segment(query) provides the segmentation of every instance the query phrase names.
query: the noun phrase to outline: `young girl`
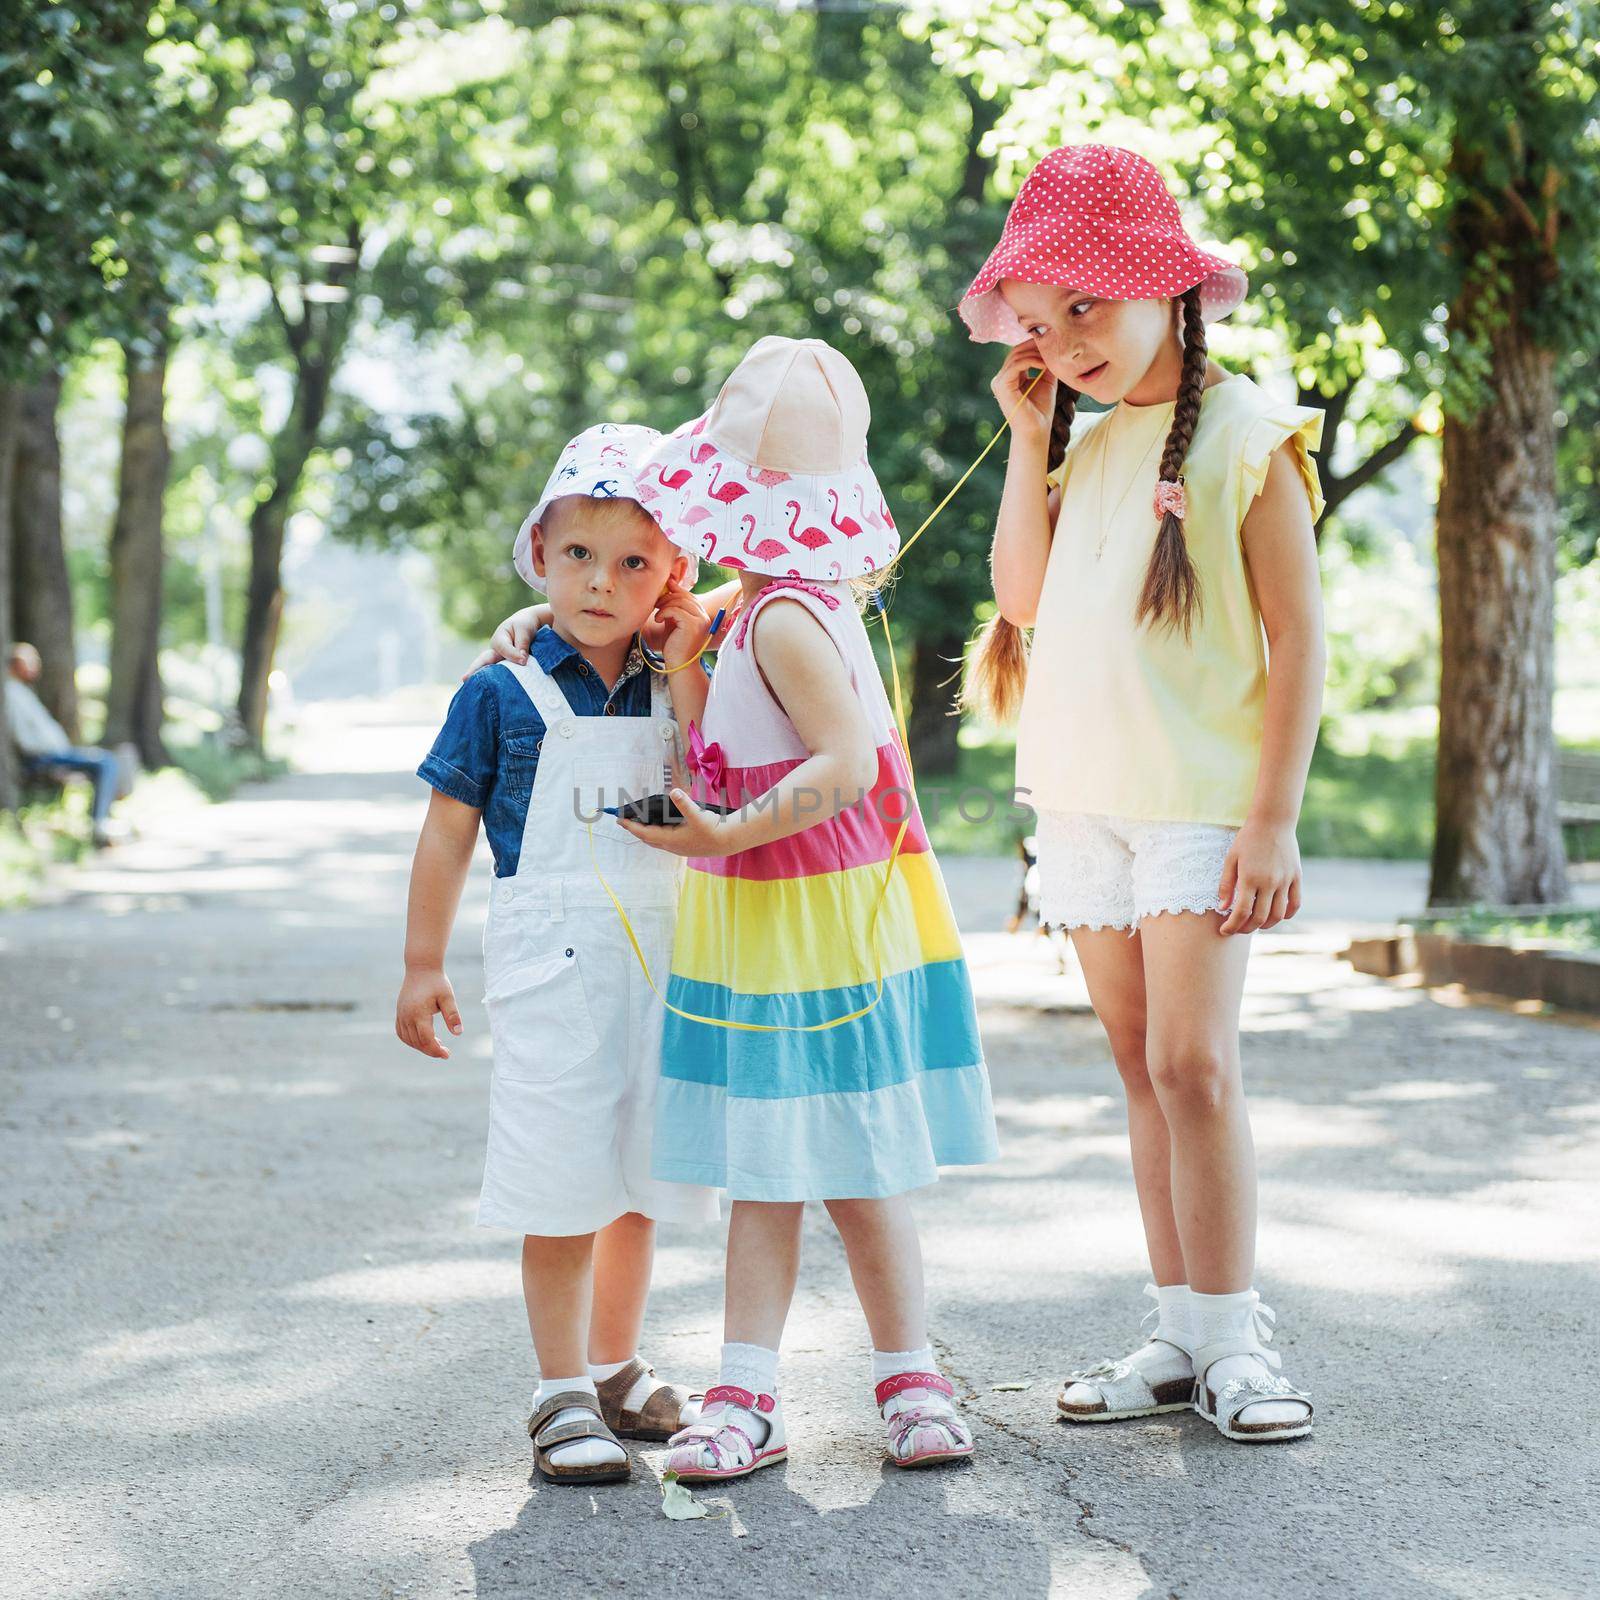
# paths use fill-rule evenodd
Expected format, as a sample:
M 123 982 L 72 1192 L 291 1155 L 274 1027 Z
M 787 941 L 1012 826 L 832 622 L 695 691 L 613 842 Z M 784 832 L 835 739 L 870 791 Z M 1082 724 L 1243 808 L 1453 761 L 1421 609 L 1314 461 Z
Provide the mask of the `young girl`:
M 803 1203 L 822 1200 L 840 1233 L 873 1341 L 873 1373 L 892 1464 L 911 1468 L 970 1455 L 974 1445 L 928 1346 L 920 1249 L 907 1192 L 937 1180 L 939 1165 L 989 1162 L 998 1150 L 970 983 L 945 889 L 909 790 L 909 771 L 851 586 L 891 562 L 899 541 L 866 457 L 868 399 L 850 362 L 821 341 L 764 338 L 751 349 L 706 415 L 660 444 L 640 478 L 652 512 L 677 544 L 739 571 L 744 607 L 712 677 L 702 728 L 690 728 L 695 796 L 739 808 L 723 816 L 674 791 L 684 822 L 663 828 L 624 823 L 641 840 L 690 859 L 672 964 L 658 1097 L 655 1176 L 671 1181 L 726 1186 L 731 1202 L 722 1372 L 697 1422 L 673 1438 L 668 1467 L 691 1481 L 740 1477 L 787 1454 L 777 1352 L 797 1277 Z
M 1006 717 L 1022 695 L 1017 777 L 1037 810 L 1042 921 L 1068 927 L 1126 1091 L 1134 1174 L 1155 1284 L 1156 1330 L 1133 1354 L 1073 1373 L 1057 1404 L 1069 1421 L 1099 1422 L 1194 1407 L 1231 1440 L 1287 1439 L 1310 1432 L 1312 1407 L 1266 1347 L 1272 1316 L 1253 1288 L 1256 1168 L 1240 1073 L 1238 1016 L 1251 932 L 1295 915 L 1302 896 L 1295 828 L 1318 724 L 1324 662 L 1313 525 L 1323 503 L 1310 451 L 1320 444 L 1322 412 L 1281 402 L 1207 358 L 1206 319 L 1225 316 L 1245 295 L 1244 273 L 1192 244 L 1158 172 L 1134 153 L 1100 145 L 1057 149 L 1023 183 L 997 246 L 960 305 L 973 338 L 1012 344 L 992 388 L 1013 429 L 991 568 L 999 611 L 976 651 L 973 693 Z M 1074 425 L 1080 395 L 1110 409 Z

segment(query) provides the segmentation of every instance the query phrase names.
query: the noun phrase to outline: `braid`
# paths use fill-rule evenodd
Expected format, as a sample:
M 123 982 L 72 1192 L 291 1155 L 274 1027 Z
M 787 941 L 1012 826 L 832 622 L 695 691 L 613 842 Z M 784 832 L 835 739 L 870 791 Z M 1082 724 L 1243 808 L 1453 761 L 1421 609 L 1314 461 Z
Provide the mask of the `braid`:
M 1163 512 L 1136 613 L 1136 622 L 1175 625 L 1188 635 L 1200 602 L 1200 578 L 1189 555 L 1181 516 L 1169 509 Z M 1208 362 L 1205 328 L 1200 308 L 1200 289 L 1195 285 L 1181 296 L 1184 342 L 1183 361 L 1173 420 L 1158 468 L 1158 482 L 1179 483 L 1198 418 Z
M 1054 471 L 1062 461 L 1069 443 L 1079 394 L 1063 382 L 1058 381 L 1056 405 L 1052 420 L 1047 460 L 1049 470 Z
M 1019 710 L 1026 678 L 1028 656 L 1023 631 L 997 611 L 981 632 L 973 651 L 960 702 L 969 709 L 983 709 L 995 720 L 1003 723 L 1013 719 Z M 1058 379 L 1047 456 L 1048 469 L 1052 471 L 1062 462 L 1069 442 L 1079 394 Z

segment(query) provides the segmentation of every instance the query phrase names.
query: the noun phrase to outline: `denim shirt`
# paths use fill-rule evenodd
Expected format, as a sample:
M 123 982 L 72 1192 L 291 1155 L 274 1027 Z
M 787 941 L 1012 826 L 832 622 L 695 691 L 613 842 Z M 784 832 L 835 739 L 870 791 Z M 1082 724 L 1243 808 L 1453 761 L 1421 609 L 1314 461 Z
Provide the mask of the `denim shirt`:
M 513 673 L 497 665 L 480 669 L 457 690 L 439 735 L 417 774 L 444 795 L 481 811 L 498 878 L 515 876 L 546 723 Z M 553 680 L 576 715 L 648 716 L 651 712 L 651 677 L 636 640 L 610 693 L 595 668 L 548 625 L 533 640 L 529 654 Z

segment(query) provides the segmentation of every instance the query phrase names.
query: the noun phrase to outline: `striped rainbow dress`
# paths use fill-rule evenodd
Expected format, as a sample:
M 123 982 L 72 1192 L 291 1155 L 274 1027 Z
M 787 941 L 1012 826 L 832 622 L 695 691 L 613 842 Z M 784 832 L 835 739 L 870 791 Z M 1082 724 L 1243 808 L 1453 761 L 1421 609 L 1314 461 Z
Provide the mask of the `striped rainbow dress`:
M 841 652 L 875 735 L 880 765 L 872 799 L 792 837 L 726 857 L 689 859 L 680 908 L 667 1000 L 686 1011 L 717 1019 L 802 1025 L 848 1015 L 872 1001 L 878 964 L 884 977 L 881 999 L 863 1018 L 818 1032 L 755 1032 L 723 1028 L 666 1013 L 653 1171 L 664 1180 L 725 1186 L 733 1200 L 791 1201 L 889 1196 L 934 1182 L 940 1165 L 987 1163 L 998 1155 L 990 1092 L 968 972 L 942 877 L 909 792 L 909 768 L 860 613 L 846 585 L 777 580 L 749 603 L 711 678 L 703 732 L 725 769 L 719 789 L 697 775 L 694 794 L 736 805 L 764 793 L 809 756 L 760 674 L 749 637 L 750 623 L 771 596 L 799 600 L 823 624 Z M 867 932 L 905 806 L 912 815 L 877 922 L 877 963 Z

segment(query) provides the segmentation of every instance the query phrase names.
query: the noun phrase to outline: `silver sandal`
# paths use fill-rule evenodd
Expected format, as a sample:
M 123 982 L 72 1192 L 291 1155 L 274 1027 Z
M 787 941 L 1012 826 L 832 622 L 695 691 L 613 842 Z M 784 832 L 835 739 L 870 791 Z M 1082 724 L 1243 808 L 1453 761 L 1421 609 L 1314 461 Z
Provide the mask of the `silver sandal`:
M 1068 1373 L 1057 1401 L 1058 1410 L 1065 1420 L 1077 1423 L 1109 1422 L 1191 1409 L 1194 1397 L 1194 1374 L 1152 1384 L 1128 1359 L 1104 1359 L 1090 1366 Z M 1171 1343 L 1157 1338 L 1153 1328 L 1159 1325 L 1160 1307 L 1155 1284 L 1146 1284 L 1144 1294 L 1157 1303 L 1141 1320 L 1141 1328 L 1151 1328 L 1147 1342 Z M 1068 1402 L 1067 1393 L 1079 1382 L 1099 1390 L 1099 1399 L 1089 1406 Z M 1193 1354 L 1174 1344 L 1185 1355 Z
M 1310 1395 L 1292 1384 L 1281 1373 L 1282 1356 L 1266 1347 L 1272 1336 L 1275 1313 L 1257 1298 L 1247 1332 L 1202 1346 L 1193 1354 L 1196 1374 L 1194 1409 L 1226 1438 L 1240 1442 L 1279 1442 L 1310 1435 L 1314 1410 Z M 1305 1407 L 1304 1417 L 1272 1422 L 1239 1422 L 1234 1419 L 1249 1406 L 1271 1400 L 1296 1401 Z M 1206 1378 L 1215 1362 L 1233 1355 L 1254 1356 L 1261 1370 L 1229 1379 L 1214 1391 Z

